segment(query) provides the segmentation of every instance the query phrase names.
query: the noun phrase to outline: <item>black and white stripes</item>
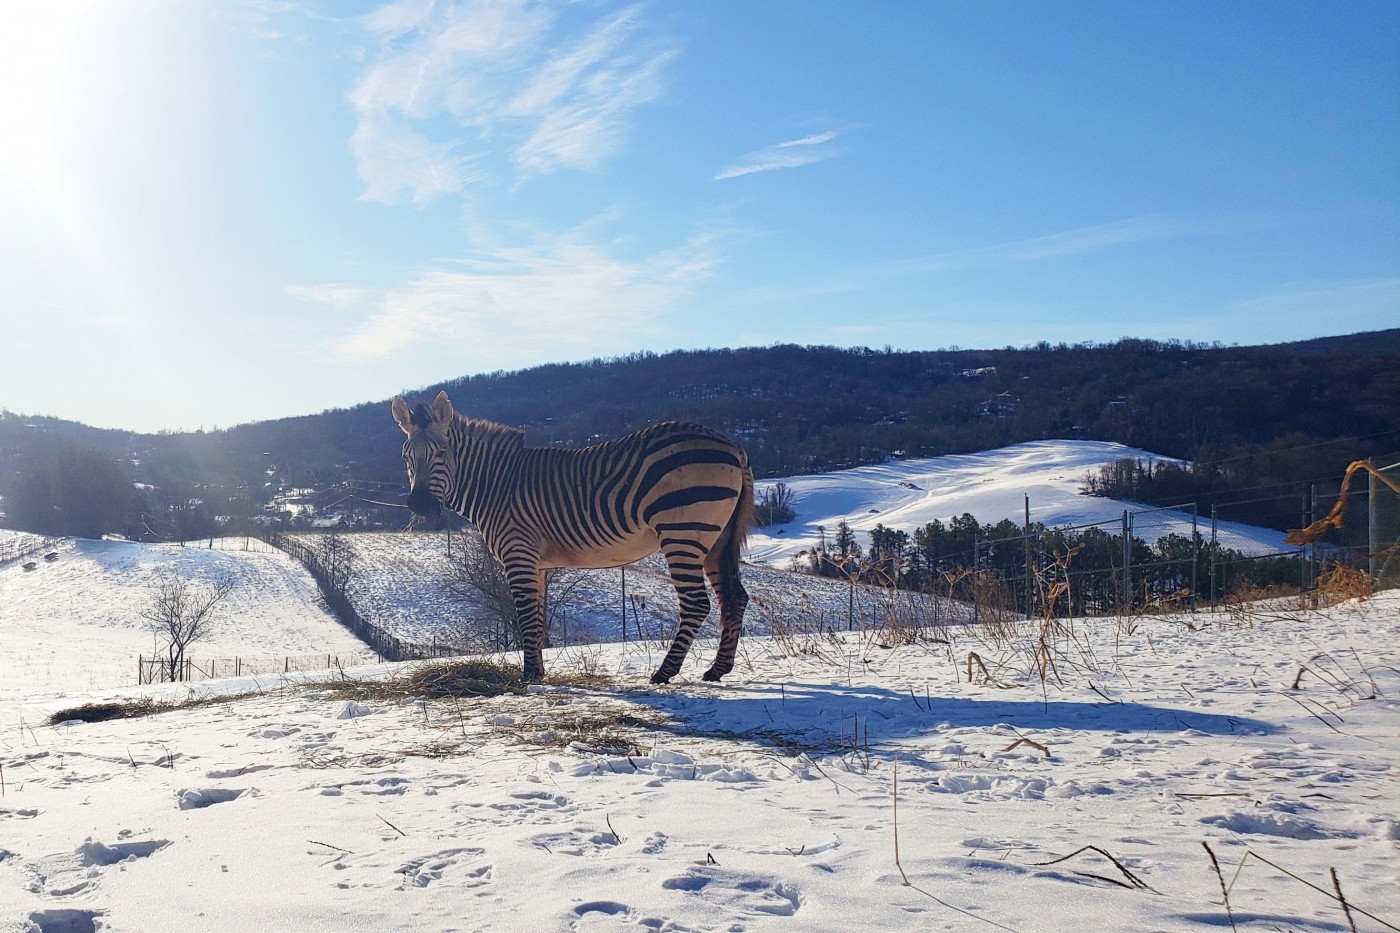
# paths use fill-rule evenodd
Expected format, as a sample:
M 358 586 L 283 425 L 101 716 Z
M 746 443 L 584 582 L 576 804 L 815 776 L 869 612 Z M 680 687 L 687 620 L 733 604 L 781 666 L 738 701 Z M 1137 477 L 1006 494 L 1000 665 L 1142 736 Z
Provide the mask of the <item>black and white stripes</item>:
M 706 579 L 719 600 L 721 635 L 717 658 L 703 679 L 715 681 L 731 670 L 748 597 L 739 579 L 739 554 L 753 516 L 753 478 L 744 450 L 723 436 L 699 425 L 669 423 L 656 425 L 617 440 L 579 449 L 528 448 L 519 429 L 456 414 L 445 391 L 430 405 L 409 406 L 401 397 L 393 399 L 393 416 L 405 433 L 404 456 L 411 487 L 408 504 L 418 514 L 434 516 L 442 505 L 476 523 L 490 549 L 505 567 L 519 622 L 526 680 L 540 679 L 544 643 L 543 570 L 552 567 L 600 568 L 624 565 L 661 550 L 680 599 L 680 622 L 675 640 L 652 680 L 663 684 L 676 674 L 709 607 Z

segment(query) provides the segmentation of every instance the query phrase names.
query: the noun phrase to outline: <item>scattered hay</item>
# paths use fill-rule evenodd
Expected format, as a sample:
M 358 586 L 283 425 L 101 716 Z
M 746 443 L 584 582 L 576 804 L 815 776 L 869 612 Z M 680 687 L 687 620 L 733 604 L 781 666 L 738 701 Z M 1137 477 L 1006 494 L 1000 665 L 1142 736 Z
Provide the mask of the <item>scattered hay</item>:
M 122 719 L 139 718 L 184 709 L 190 709 L 226 703 L 258 694 L 260 690 L 221 695 L 196 695 L 192 693 L 184 699 L 159 700 L 148 697 L 140 697 L 88 703 L 55 711 L 45 721 L 50 725 L 76 721 L 94 723 Z
M 47 718 L 47 724 L 54 725 L 64 722 L 77 721 L 92 723 L 149 716 L 174 708 L 173 704 L 166 702 L 159 703 L 149 698 L 89 703 L 56 711 Z
M 456 697 L 488 697 L 506 695 L 522 695 L 527 692 L 519 670 L 513 666 L 502 662 L 480 659 L 469 659 L 426 665 L 415 669 L 403 679 L 402 685 L 409 696 L 433 699 Z
M 479 698 L 526 695 L 529 686 L 523 681 L 519 667 L 501 660 L 485 658 L 470 658 L 428 662 L 414 667 L 398 676 L 385 679 L 361 680 L 345 677 L 330 683 L 330 696 L 343 699 L 372 700 Z M 603 689 L 614 685 L 611 677 L 597 673 L 567 672 L 546 676 L 544 684 L 589 689 Z

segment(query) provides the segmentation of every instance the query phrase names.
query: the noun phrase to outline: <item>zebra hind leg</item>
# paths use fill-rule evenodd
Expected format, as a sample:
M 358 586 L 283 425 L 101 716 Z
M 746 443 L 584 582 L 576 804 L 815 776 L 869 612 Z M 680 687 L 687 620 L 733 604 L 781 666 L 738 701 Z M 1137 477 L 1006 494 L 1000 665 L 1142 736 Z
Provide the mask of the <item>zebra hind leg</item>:
M 665 684 L 678 673 L 699 628 L 708 614 L 710 605 L 704 582 L 702 556 L 680 547 L 665 548 L 668 569 L 679 598 L 679 622 L 676 636 L 661 665 L 651 678 L 653 684 Z
M 706 572 L 712 587 L 717 595 L 720 607 L 721 625 L 719 644 L 715 661 L 703 676 L 703 680 L 716 683 L 733 668 L 737 646 L 741 634 L 744 614 L 749 597 L 739 578 L 738 567 L 722 565 Z

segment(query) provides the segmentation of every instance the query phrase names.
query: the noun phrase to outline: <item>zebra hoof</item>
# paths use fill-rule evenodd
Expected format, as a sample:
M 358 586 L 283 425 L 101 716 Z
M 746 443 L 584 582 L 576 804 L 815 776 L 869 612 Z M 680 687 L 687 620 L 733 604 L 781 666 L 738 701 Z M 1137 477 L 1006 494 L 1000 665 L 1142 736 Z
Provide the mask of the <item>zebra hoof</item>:
M 716 671 L 713 667 L 702 675 L 702 680 L 708 682 L 719 682 L 724 674 Z
M 671 678 L 671 675 L 666 674 L 659 670 L 658 670 L 650 678 L 651 683 L 660 685 L 668 683 Z

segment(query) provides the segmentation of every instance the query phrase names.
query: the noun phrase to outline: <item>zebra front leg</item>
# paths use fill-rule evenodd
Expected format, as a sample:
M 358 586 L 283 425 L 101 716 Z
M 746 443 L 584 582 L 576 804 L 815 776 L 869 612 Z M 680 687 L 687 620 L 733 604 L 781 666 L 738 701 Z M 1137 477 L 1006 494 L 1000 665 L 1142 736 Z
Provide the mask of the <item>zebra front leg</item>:
M 543 572 L 532 554 L 510 554 L 503 560 L 517 618 L 518 632 L 522 648 L 522 679 L 529 683 L 539 683 L 543 677 L 543 649 L 545 638 L 545 622 L 543 592 Z
M 679 596 L 679 621 L 677 634 L 661 665 L 651 678 L 653 684 L 665 684 L 678 673 L 696 633 L 709 611 L 709 600 L 703 582 L 693 583 L 679 581 L 673 568 L 672 579 Z M 697 581 L 704 579 L 696 576 Z

